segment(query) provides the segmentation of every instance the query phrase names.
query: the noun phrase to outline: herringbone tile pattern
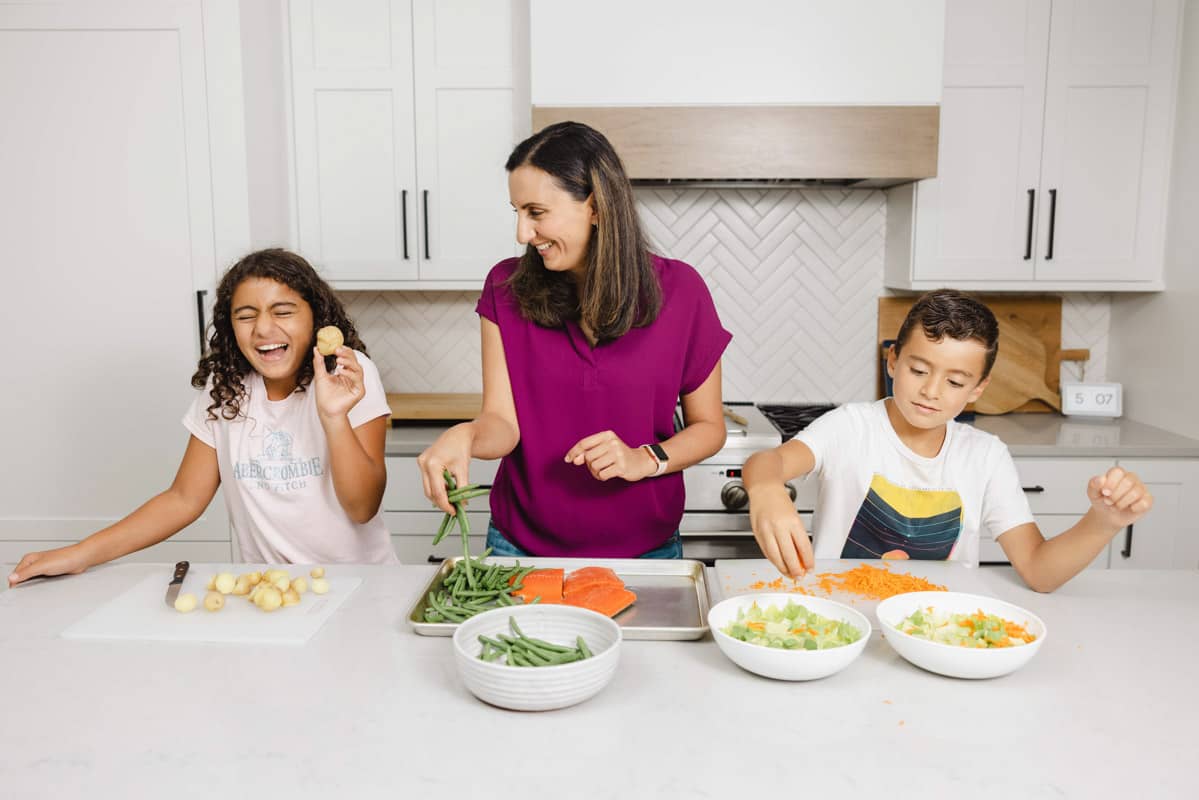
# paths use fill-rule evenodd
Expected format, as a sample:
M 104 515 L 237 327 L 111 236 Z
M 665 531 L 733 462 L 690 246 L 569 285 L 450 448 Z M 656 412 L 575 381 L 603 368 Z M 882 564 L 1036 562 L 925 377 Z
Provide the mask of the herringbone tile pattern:
M 877 299 L 884 291 L 882 284 L 886 201 L 881 191 L 638 189 L 638 200 L 645 228 L 658 252 L 690 263 L 706 278 L 723 323 L 735 336 L 724 359 L 724 397 L 729 400 L 842 402 L 873 398 L 875 392 Z M 474 307 L 478 292 L 349 292 L 342 294 L 390 392 L 477 392 L 481 390 L 479 329 Z M 1104 379 L 1111 303 L 1105 294 L 1065 295 L 1063 310 L 1063 347 L 1090 347 L 1093 357 L 1085 372 L 1088 380 Z M 1062 380 L 1078 380 L 1077 366 L 1065 364 Z

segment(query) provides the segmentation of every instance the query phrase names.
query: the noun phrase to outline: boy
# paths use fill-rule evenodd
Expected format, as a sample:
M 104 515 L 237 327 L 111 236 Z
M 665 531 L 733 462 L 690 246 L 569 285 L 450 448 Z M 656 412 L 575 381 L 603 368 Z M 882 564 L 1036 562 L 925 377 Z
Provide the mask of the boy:
M 886 364 L 893 381 L 893 396 L 880 401 L 846 404 L 826 414 L 781 446 L 754 454 L 744 465 L 744 483 L 749 494 L 752 530 L 763 553 L 783 573 L 797 577 L 813 566 L 815 558 L 881 558 L 957 560 L 977 565 L 980 533 L 985 530 L 998 540 L 1010 562 L 1029 587 L 1040 592 L 1053 591 L 1081 571 L 1118 532 L 1142 517 L 1152 507 L 1153 497 L 1137 476 L 1116 466 L 1090 480 L 1085 488 L 1091 506 L 1074 527 L 1047 542 L 1037 527 L 1007 448 L 997 437 L 952 420 L 985 391 L 998 348 L 998 325 L 992 312 L 981 303 L 953 290 L 937 290 L 920 297 L 905 319 Z M 815 517 L 815 553 L 783 482 L 814 472 L 822 478 Z

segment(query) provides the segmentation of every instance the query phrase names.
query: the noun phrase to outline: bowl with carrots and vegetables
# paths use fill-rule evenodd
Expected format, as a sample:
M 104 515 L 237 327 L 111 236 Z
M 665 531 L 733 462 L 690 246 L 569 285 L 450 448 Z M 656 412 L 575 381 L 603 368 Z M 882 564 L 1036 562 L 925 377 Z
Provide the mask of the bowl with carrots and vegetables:
M 620 627 L 609 617 L 585 608 L 566 605 L 539 603 L 498 608 L 477 614 L 460 623 L 453 635 L 455 660 L 460 676 L 469 691 L 481 700 L 492 705 L 513 710 L 551 710 L 576 704 L 595 696 L 611 681 L 618 663 L 622 637 Z
M 734 663 L 746 670 L 765 677 L 781 680 L 812 680 L 826 677 L 844 669 L 862 653 L 870 637 L 871 624 L 865 615 L 846 605 L 829 599 L 783 593 L 763 593 L 737 596 L 726 599 L 711 608 L 708 617 L 709 627 L 720 650 Z
M 1039 650 L 1047 635 L 1047 627 L 1041 619 L 1025 609 L 992 597 L 956 592 L 913 592 L 894 596 L 883 601 L 877 606 L 876 615 L 884 638 L 902 657 L 920 668 L 949 677 L 972 679 L 992 678 L 1008 674 L 1026 665 Z

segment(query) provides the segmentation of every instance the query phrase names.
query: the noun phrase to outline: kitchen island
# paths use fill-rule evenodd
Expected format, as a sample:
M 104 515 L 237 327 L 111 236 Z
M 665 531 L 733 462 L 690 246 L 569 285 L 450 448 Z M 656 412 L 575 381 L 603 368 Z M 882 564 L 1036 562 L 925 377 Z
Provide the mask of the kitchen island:
M 1193 687 L 1199 640 L 1199 571 L 1089 571 L 1050 596 L 1033 593 L 1008 569 L 981 569 L 980 578 L 990 593 L 1041 615 L 1050 633 L 1029 666 L 1007 677 L 977 683 L 940 677 L 909 665 L 875 634 L 861 657 L 842 673 L 811 683 L 779 683 L 744 672 L 727 660 L 709 638 L 690 642 L 625 641 L 616 678 L 600 695 L 576 707 L 545 713 L 508 712 L 479 703 L 459 682 L 449 639 L 414 635 L 405 615 L 433 572 L 428 566 L 331 568 L 331 574 L 360 575 L 365 581 L 304 647 L 60 639 L 60 631 L 150 574 L 170 575 L 170 565 L 122 564 L 0 592 L 0 679 L 8 695 L 0 739 L 0 794 L 6 798 L 137 797 L 437 798 L 547 792 L 563 797 L 632 798 L 752 797 L 780 791 L 818 797 L 1193 797 L 1199 695 Z

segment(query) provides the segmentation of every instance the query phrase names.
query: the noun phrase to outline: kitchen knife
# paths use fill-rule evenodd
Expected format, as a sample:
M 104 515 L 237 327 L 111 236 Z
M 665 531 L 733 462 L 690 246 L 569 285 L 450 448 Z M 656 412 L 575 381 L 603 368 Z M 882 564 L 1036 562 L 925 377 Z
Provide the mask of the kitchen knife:
M 190 565 L 188 561 L 180 561 L 175 566 L 174 573 L 166 591 L 165 597 L 165 601 L 168 607 L 173 608 Z

